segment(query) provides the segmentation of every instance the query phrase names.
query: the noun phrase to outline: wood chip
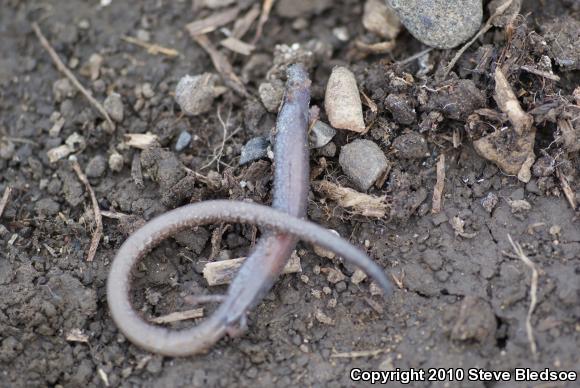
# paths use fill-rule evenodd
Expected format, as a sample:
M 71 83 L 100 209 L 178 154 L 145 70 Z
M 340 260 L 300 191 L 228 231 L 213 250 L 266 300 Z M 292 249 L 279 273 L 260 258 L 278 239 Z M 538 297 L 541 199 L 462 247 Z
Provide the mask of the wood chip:
M 561 171 L 558 167 L 556 171 L 557 176 L 560 181 L 561 186 L 565 196 L 573 210 L 576 211 L 578 210 L 578 206 L 577 202 L 576 197 L 566 177 Z M 1 216 L 1 212 L 0 210 L 0 214 Z
M 186 25 L 186 28 L 192 36 L 196 35 L 205 34 L 213 31 L 235 20 L 238 15 L 240 10 L 239 7 L 233 7 L 228 9 L 215 13 L 208 17 L 204 19 L 197 20 Z
M 4 191 L 2 198 L 0 200 L 0 218 L 1 218 L 4 211 L 9 200 L 13 189 L 9 186 L 7 186 Z
M 231 36 L 238 39 L 242 39 L 244 35 L 248 32 L 255 21 L 260 14 L 260 9 L 259 5 L 255 4 L 245 15 L 237 20 L 234 25 Z
M 359 192 L 353 189 L 337 185 L 328 181 L 316 181 L 312 183 L 312 188 L 316 191 L 325 195 L 340 206 L 355 214 L 361 215 L 365 217 L 376 218 L 384 218 L 389 212 L 389 206 L 386 200 L 386 196 L 378 197 Z
M 507 79 L 500 67 L 497 67 L 495 73 L 495 93 L 494 97 L 501 111 L 507 114 L 509 119 L 518 135 L 521 135 L 532 127 L 533 119 L 531 115 L 523 111 L 520 104 Z
M 204 315 L 204 308 L 198 308 L 180 312 L 176 312 L 172 313 L 162 316 L 149 319 L 150 322 L 158 324 L 164 324 L 176 322 L 193 319 L 202 318 Z
M 247 258 L 239 258 L 235 259 L 207 263 L 204 267 L 203 274 L 209 286 L 212 286 L 228 284 L 233 280 L 238 270 Z M 282 272 L 284 274 L 297 273 L 302 271 L 302 269 L 299 256 L 295 253 L 293 253 Z
M 67 334 L 66 339 L 67 341 L 72 342 L 88 343 L 89 338 L 88 335 L 84 334 L 81 329 L 76 328 L 78 329 L 73 329 Z
M 263 0 L 262 6 L 262 10 L 256 31 L 255 37 L 254 38 L 252 42 L 254 45 L 258 42 L 261 37 L 263 31 L 263 27 L 269 18 L 270 13 L 274 2 L 273 0 Z
M 246 56 L 250 55 L 255 48 L 255 46 L 244 42 L 234 37 L 228 37 L 220 42 L 221 45 L 232 51 Z
M 126 144 L 131 147 L 143 150 L 158 146 L 159 145 L 158 140 L 156 135 L 149 133 L 128 133 L 124 135 Z
M 432 202 L 432 213 L 437 214 L 441 212 L 442 208 L 442 202 L 445 179 L 446 174 L 445 171 L 445 154 L 441 154 L 438 161 L 437 166 L 437 179 L 436 184 L 434 188 L 434 192 Z

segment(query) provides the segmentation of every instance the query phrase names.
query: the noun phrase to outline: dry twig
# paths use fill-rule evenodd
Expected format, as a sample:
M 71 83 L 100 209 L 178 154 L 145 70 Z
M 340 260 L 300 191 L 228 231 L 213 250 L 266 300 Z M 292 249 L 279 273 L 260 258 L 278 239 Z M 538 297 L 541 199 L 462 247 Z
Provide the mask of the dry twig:
M 561 171 L 558 167 L 556 171 L 557 176 L 560 181 L 564 194 L 570 205 L 573 209 L 575 212 L 578 208 L 578 206 L 575 195 L 566 177 Z M 1 216 L 1 212 L 0 210 L 0 214 Z
M 442 208 L 442 199 L 446 175 L 445 170 L 445 154 L 442 153 L 439 158 L 437 165 L 437 179 L 436 184 L 434 188 L 434 192 L 432 202 L 432 213 L 437 214 L 441 212 Z
M 162 316 L 149 319 L 149 321 L 158 324 L 163 324 L 176 322 L 186 320 L 200 318 L 204 316 L 204 308 L 195 308 L 197 309 L 186 310 L 188 311 L 176 312 L 172 313 Z
M 41 44 L 49 54 L 58 70 L 63 73 L 90 103 L 105 119 L 110 127 L 110 131 L 115 129 L 115 125 L 110 117 L 100 102 L 97 101 L 84 87 L 75 76 L 62 61 L 54 49 L 41 31 L 37 23 L 33 21 L 32 27 Z
M 508 234 L 508 239 L 519 259 L 523 261 L 526 266 L 532 271 L 532 276 L 530 290 L 530 298 L 531 300 L 526 319 L 526 329 L 531 351 L 534 357 L 537 357 L 537 347 L 534 336 L 533 328 L 531 322 L 532 315 L 537 304 L 538 272 L 535 265 L 525 254 L 520 244 L 516 242 L 514 242 L 510 234 Z
M 234 21 L 237 17 L 240 10 L 238 7 L 233 7 L 220 12 L 217 12 L 208 17 L 204 19 L 197 20 L 186 25 L 186 28 L 192 36 L 204 34 L 211 32 L 222 26 Z
M 208 54 L 214 66 L 223 79 L 226 85 L 231 88 L 242 97 L 248 97 L 249 95 L 243 83 L 235 73 L 227 57 L 215 48 L 206 35 L 192 35 L 192 37 Z
M 466 50 L 480 37 L 492 28 L 494 20 L 508 10 L 508 9 L 512 4 L 514 0 L 508 0 L 496 9 L 494 13 L 490 17 L 482 28 L 476 33 L 474 37 L 463 46 L 456 54 L 451 61 L 445 68 L 443 73 L 442 78 L 446 78 L 449 73 Z
M 83 173 L 78 161 L 72 159 L 72 166 L 79 179 L 85 186 L 90 196 L 92 204 L 94 215 L 96 227 L 92 237 L 91 242 L 87 256 L 87 261 L 89 262 L 93 261 L 95 255 L 103 232 L 102 217 L 97 199 L 93 190 L 85 174 Z
M 252 40 L 252 44 L 254 45 L 258 42 L 261 37 L 263 31 L 263 27 L 269 18 L 270 13 L 273 5 L 274 0 L 264 0 L 262 6 L 262 10 L 256 31 L 256 33 L 254 39 Z
M 230 283 L 235 276 L 238 270 L 246 259 L 247 258 L 239 258 L 235 259 L 207 263 L 204 267 L 203 274 L 209 286 L 221 285 Z M 283 269 L 282 273 L 287 274 L 301 272 L 302 270 L 301 264 L 299 256 L 293 253 Z
M 149 43 L 134 37 L 128 36 L 122 36 L 121 39 L 127 42 L 141 47 L 146 49 L 148 53 L 154 55 L 161 54 L 171 58 L 176 57 L 180 54 L 176 49 L 169 48 L 156 44 Z
M 7 186 L 4 191 L 3 195 L 0 201 L 0 218 L 1 218 L 7 204 L 9 200 L 12 190 L 13 190 L 12 187 L 8 186 Z

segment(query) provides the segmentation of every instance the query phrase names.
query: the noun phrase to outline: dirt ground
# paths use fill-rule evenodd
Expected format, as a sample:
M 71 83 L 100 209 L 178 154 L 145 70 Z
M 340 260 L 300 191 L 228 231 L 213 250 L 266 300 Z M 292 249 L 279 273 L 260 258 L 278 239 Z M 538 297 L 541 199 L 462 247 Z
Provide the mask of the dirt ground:
M 0 195 L 13 188 L 0 221 L 0 387 L 91 386 L 131 387 L 249 386 L 353 386 L 348 373 L 353 368 L 380 370 L 451 367 L 509 370 L 519 367 L 580 370 L 580 220 L 570 203 L 579 201 L 580 95 L 573 96 L 580 79 L 580 5 L 577 0 L 525 1 L 516 23 L 507 28 L 492 28 L 464 54 L 451 74 L 443 81 L 437 77 L 457 50 L 432 50 L 428 58 L 400 63 L 425 48 L 403 30 L 390 54 L 364 55 L 353 42 L 368 35 L 361 22 L 363 1 L 294 1 L 290 10 L 275 4 L 255 50 L 249 57 L 223 50 L 250 95 L 243 97 L 228 88 L 206 113 L 193 117 L 183 116 L 174 100 L 174 89 L 181 76 L 216 72 L 207 53 L 191 39 L 183 26 L 217 11 L 206 9 L 193 10 L 191 1 L 114 1 L 102 8 L 97 1 L 3 1 L 0 9 Z M 121 243 L 141 222 L 185 203 L 215 198 L 248 199 L 267 204 L 271 201 L 271 162 L 267 159 L 239 167 L 241 147 L 252 137 L 270 134 L 276 115 L 265 110 L 257 92 L 276 56 L 276 44 L 312 46 L 313 104 L 323 107 L 325 85 L 334 65 L 347 65 L 355 74 L 360 88 L 377 106 L 364 108 L 368 131 L 364 136 L 339 130 L 331 146 L 311 151 L 311 166 L 321 179 L 352 187 L 338 163 L 338 149 L 355 138 L 372 139 L 386 154 L 392 169 L 383 186 L 370 189 L 370 195 L 386 195 L 389 211 L 383 218 L 367 218 L 338 206 L 319 192 L 310 193 L 309 217 L 362 247 L 395 278 L 398 288 L 388 300 L 377 295 L 369 280 L 352 283 L 354 267 L 316 255 L 308 245 L 299 244 L 303 272 L 281 277 L 270 294 L 249 316 L 249 331 L 239 338 L 221 340 L 208 354 L 181 359 L 149 354 L 127 342 L 109 316 L 105 288 L 110 263 Z M 213 257 L 211 238 L 222 226 L 216 225 L 172 238 L 153 251 L 136 271 L 133 288 L 135 306 L 147 317 L 188 309 L 184 295 L 226 291 L 222 286 L 209 290 L 201 274 L 204 262 L 246 256 L 256 231 L 248 226 L 230 225 Z M 527 184 L 476 154 L 472 142 L 509 123 L 493 99 L 495 62 L 511 63 L 508 79 L 525 111 L 531 113 L 537 130 L 533 148 L 537 161 Z M 36 20 L 55 50 L 99 102 L 112 92 L 121 94 L 123 118 L 112 133 L 99 113 L 63 79 L 31 28 Z M 121 219 L 103 217 L 104 232 L 93 262 L 85 260 L 95 226 L 90 197 L 66 158 L 51 162 L 46 153 L 68 140 L 94 191 L 101 210 L 132 215 Z M 431 213 L 431 200 L 437 178 L 436 164 L 444 152 L 446 171 L 442 213 Z M 154 133 L 163 149 L 143 152 L 126 144 L 124 133 Z M 178 51 L 178 56 L 155 55 L 121 37 L 139 37 Z M 513 250 L 508 233 L 538 270 L 537 292 L 531 292 L 532 270 Z M 448 382 L 446 386 L 509 387 L 513 382 Z M 519 69 L 523 65 L 554 72 L 559 81 Z M 175 143 L 183 131 L 192 134 L 192 142 L 178 153 Z M 538 299 L 530 320 L 534 341 L 526 325 L 532 295 Z M 389 109 L 386 96 L 398 95 L 405 102 Z M 216 45 L 225 35 L 219 29 L 207 35 Z M 562 180 L 569 182 L 572 198 L 564 196 Z M 427 145 L 417 143 L 412 136 L 423 136 Z M 221 154 L 224 127 L 229 133 Z M 253 1 L 239 1 L 246 11 Z M 255 23 L 245 39 L 255 36 Z M 201 174 L 188 180 L 188 170 Z M 443 386 L 425 382 L 414 386 Z M 181 321 L 175 328 L 194 324 Z M 578 386 L 564 383 L 549 386 Z

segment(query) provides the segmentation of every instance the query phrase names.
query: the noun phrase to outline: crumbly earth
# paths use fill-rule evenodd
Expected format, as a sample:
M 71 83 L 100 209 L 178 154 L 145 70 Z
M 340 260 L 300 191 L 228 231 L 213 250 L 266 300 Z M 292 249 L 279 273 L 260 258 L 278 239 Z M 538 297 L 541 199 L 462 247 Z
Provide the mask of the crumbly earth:
M 580 224 L 562 191 L 554 166 L 569 180 L 573 193 L 580 193 L 578 141 L 578 103 L 570 96 L 579 84 L 577 40 L 567 26 L 580 20 L 577 0 L 524 1 L 523 15 L 508 33 L 494 28 L 465 54 L 447 80 L 437 79 L 453 52 L 434 50 L 427 59 L 395 65 L 425 48 L 403 31 L 392 54 L 363 56 L 351 41 L 365 34 L 361 21 L 363 5 L 359 0 L 296 2 L 301 6 L 291 7 L 283 0 L 275 7 L 252 57 L 227 54 L 251 97 L 241 97 L 229 90 L 217 97 L 210 112 L 192 117 L 182 116 L 172 94 L 181 76 L 216 72 L 208 56 L 186 33 L 184 25 L 212 11 L 192 9 L 191 2 L 116 1 L 102 8 L 95 2 L 6 0 L 0 14 L 0 191 L 14 188 L 0 221 L 0 387 L 95 386 L 129 387 L 266 386 L 352 386 L 348 372 L 355 367 L 378 370 L 449 367 L 509 370 L 519 367 L 578 370 L 580 339 Z M 313 103 L 322 107 L 326 82 L 334 65 L 350 66 L 361 89 L 377 107 L 364 106 L 368 133 L 359 136 L 341 130 L 329 145 L 312 151 L 311 164 L 319 178 L 353 187 L 339 167 L 337 150 L 357 137 L 375 141 L 393 165 L 385 183 L 370 189 L 369 194 L 386 197 L 390 207 L 389 217 L 370 220 L 338 207 L 318 194 L 311 194 L 308 217 L 356 243 L 390 273 L 400 287 L 386 300 L 349 265 L 317 256 L 309 246 L 299 245 L 303 273 L 282 276 L 272 291 L 249 316 L 249 330 L 239 338 L 221 340 L 208 354 L 178 359 L 149 354 L 127 342 L 110 318 L 104 289 L 111 260 L 126 236 L 153 216 L 188 202 L 215 198 L 248 199 L 269 204 L 272 168 L 269 159 L 238 167 L 241 148 L 253 136 L 269 136 L 276 117 L 260 103 L 258 89 L 272 71 L 275 44 L 306 43 L 318 38 L 319 53 L 309 58 L 313 76 Z M 225 288 L 207 289 L 201 273 L 204 262 L 245 256 L 257 233 L 252 227 L 216 224 L 169 239 L 145 258 L 133 277 L 134 306 L 147 318 L 192 308 L 183 302 L 186 294 L 223 293 Z M 508 78 L 525 111 L 531 111 L 537 131 L 535 153 L 539 160 L 527 185 L 473 152 L 471 142 L 509 124 L 493 100 L 493 70 L 498 59 L 509 66 Z M 86 100 L 62 79 L 30 27 L 37 20 L 53 47 L 100 102 L 113 92 L 120 94 L 124 112 L 113 134 Z M 84 138 L 74 153 L 88 175 L 101 210 L 131 215 L 119 218 L 104 217 L 104 234 L 93 263 L 85 260 L 94 227 L 90 197 L 65 158 L 51 164 L 46 154 L 76 132 Z M 530 303 L 531 270 L 514 253 L 507 234 L 518 242 L 539 271 L 536 307 L 530 319 L 538 351 L 532 355 L 525 321 Z M 430 214 L 437 159 L 446 153 L 446 174 L 442 213 Z M 155 133 L 161 148 L 142 152 L 124 144 L 124 133 Z M 176 59 L 154 54 L 121 40 L 124 35 L 143 38 L 178 51 Z M 511 382 L 464 382 L 447 382 L 449 387 L 509 387 Z M 547 72 L 550 61 L 559 82 L 517 69 L 524 64 Z M 192 135 L 191 144 L 178 153 L 174 145 L 184 130 Z M 573 124 L 562 142 L 559 130 L 569 120 Z M 218 30 L 208 36 L 216 45 L 224 36 Z M 443 386 L 434 381 L 414 386 Z M 176 328 L 195 324 L 181 321 Z M 343 40 L 345 30 L 352 43 Z

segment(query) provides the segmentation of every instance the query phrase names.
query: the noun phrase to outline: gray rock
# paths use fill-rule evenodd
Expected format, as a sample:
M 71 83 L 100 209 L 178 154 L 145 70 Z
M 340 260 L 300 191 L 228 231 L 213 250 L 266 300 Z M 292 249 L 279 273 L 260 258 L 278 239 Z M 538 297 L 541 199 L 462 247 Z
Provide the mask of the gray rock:
M 57 214 L 60 210 L 60 206 L 57 202 L 50 198 L 45 198 L 36 202 L 35 209 L 38 215 L 53 216 Z
M 86 173 L 87 177 L 92 178 L 98 178 L 102 176 L 106 169 L 107 160 L 101 155 L 97 155 L 91 159 L 87 165 L 85 173 Z
M 182 131 L 179 136 L 176 142 L 175 147 L 175 151 L 179 152 L 185 149 L 190 143 L 192 139 L 192 137 L 190 133 L 186 131 Z
M 282 101 L 284 93 L 284 87 L 283 82 L 280 81 L 276 82 L 265 82 L 259 85 L 259 92 L 260 98 L 264 106 L 268 111 L 272 113 L 276 113 Z
M 426 141 L 423 136 L 413 131 L 410 131 L 403 134 L 396 138 L 393 142 L 393 148 L 397 150 L 397 156 L 401 158 L 408 159 L 420 159 L 429 156 L 429 152 Z
M 240 166 L 248 163 L 254 161 L 267 157 L 268 149 L 270 143 L 266 137 L 259 136 L 251 139 L 244 146 L 241 152 L 240 160 L 239 162 Z
M 403 24 L 415 38 L 428 45 L 438 48 L 453 48 L 466 41 L 475 34 L 481 25 L 483 14 L 482 0 L 386 0 L 399 16 Z
M 194 116 L 207 112 L 212 108 L 214 99 L 220 92 L 216 84 L 219 78 L 215 74 L 205 73 L 200 75 L 192 76 L 187 75 L 181 78 L 176 87 L 175 94 L 175 99 L 184 113 Z
M 377 144 L 369 140 L 358 139 L 342 147 L 339 157 L 339 162 L 344 172 L 358 188 L 364 191 L 368 190 L 372 185 L 388 171 L 389 163 L 383 152 Z
M 74 97 L 77 91 L 68 78 L 63 78 L 58 80 L 53 83 L 53 94 L 54 98 L 57 102 L 61 102 L 67 98 L 71 98 Z
M 124 115 L 124 109 L 121 97 L 118 93 L 111 93 L 105 100 L 103 105 L 108 114 L 110 115 L 111 119 L 117 122 L 122 122 Z
M 310 148 L 319 148 L 323 147 L 329 143 L 333 139 L 336 134 L 336 130 L 327 124 L 319 120 L 317 120 L 310 130 L 309 136 L 309 140 Z

